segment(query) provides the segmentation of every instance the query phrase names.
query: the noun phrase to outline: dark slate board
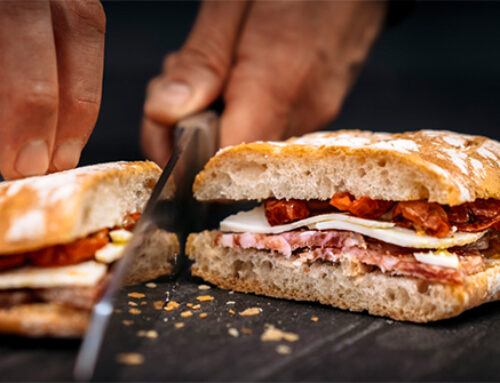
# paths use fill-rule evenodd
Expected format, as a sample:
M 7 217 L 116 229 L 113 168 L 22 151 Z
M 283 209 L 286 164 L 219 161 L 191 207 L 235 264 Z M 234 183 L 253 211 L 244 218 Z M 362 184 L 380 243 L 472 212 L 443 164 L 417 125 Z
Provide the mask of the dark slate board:
M 500 343 L 497 335 L 500 329 L 500 305 L 489 304 L 469 312 L 455 319 L 424 325 L 401 323 L 360 313 L 352 313 L 310 303 L 292 302 L 232 292 L 215 288 L 202 292 L 197 288 L 202 281 L 182 276 L 179 281 L 157 282 L 157 288 L 137 286 L 124 289 L 117 301 L 117 312 L 113 316 L 95 376 L 95 380 L 174 380 L 282 380 L 499 380 Z M 3 380 L 69 380 L 79 341 L 27 340 L 3 336 L 0 347 L 0 375 Z M 263 342 L 259 339 L 267 323 L 280 329 L 298 334 L 300 338 L 295 342 Z M 144 364 L 130 367 L 116 362 L 117 353 L 137 352 L 144 356 Z M 214 301 L 201 303 L 201 310 L 193 311 L 193 317 L 181 318 L 180 314 L 189 302 L 196 304 L 198 295 L 212 295 Z M 170 312 L 154 310 L 153 301 L 164 300 L 167 295 L 182 306 Z M 260 307 L 263 311 L 258 316 L 242 317 L 237 314 L 248 307 Z M 157 330 L 158 338 L 153 339 L 136 336 L 140 330 Z M 136 301 L 141 312 L 138 316 L 130 314 L 128 301 Z M 277 354 L 276 349 L 281 343 L 291 347 L 291 355 Z M 126 296 L 130 291 L 147 294 L 142 300 Z M 228 334 L 229 327 L 239 330 L 239 336 L 235 338 Z M 250 335 L 242 334 L 242 327 L 253 331 Z M 123 320 L 133 320 L 133 325 L 123 325 Z M 201 311 L 208 314 L 205 319 L 198 318 Z M 184 323 L 184 328 L 176 328 L 174 324 L 180 322 Z M 310 321 L 313 316 L 320 318 L 317 322 Z M 237 313 L 232 315 L 227 311 L 231 308 Z

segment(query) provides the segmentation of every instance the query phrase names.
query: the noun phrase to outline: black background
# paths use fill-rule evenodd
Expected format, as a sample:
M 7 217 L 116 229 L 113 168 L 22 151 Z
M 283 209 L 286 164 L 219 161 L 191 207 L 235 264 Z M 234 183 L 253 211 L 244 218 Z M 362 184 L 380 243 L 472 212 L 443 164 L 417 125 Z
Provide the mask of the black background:
M 164 298 L 166 290 L 179 302 L 193 302 L 198 294 L 197 281 L 189 278 L 176 287 L 173 282 L 163 282 L 155 289 L 140 287 L 129 289 L 121 295 L 119 305 L 123 312 L 114 316 L 97 376 L 101 380 L 368 380 L 499 380 L 500 345 L 498 338 L 499 304 L 489 304 L 469 312 L 456 319 L 425 325 L 400 323 L 342 311 L 314 304 L 282 301 L 213 289 L 205 292 L 215 297 L 215 301 L 202 307 L 209 315 L 206 320 L 179 318 L 179 312 L 168 313 L 153 311 L 151 301 Z M 399 131 L 425 129 L 445 129 L 500 138 L 500 70 L 500 2 L 425 2 L 418 3 L 412 14 L 399 25 L 386 30 L 378 41 L 339 118 L 331 124 L 330 129 L 362 129 L 384 131 Z M 144 158 L 139 148 L 138 132 L 146 83 L 160 70 L 164 54 L 180 47 L 194 19 L 198 6 L 197 2 L 106 2 L 107 30 L 103 102 L 97 126 L 82 156 L 81 164 L 127 159 Z M 0 379 L 5 380 L 69 380 L 79 341 L 24 340 L 13 337 L 2 337 L 0 344 Z M 276 344 L 262 343 L 259 338 L 265 323 L 272 323 L 285 330 L 297 332 L 301 339 L 292 345 L 292 355 L 284 356 L 275 353 Z M 127 291 L 142 291 L 148 295 L 141 317 L 127 314 Z M 147 359 L 142 367 L 124 367 L 115 363 L 116 352 L 140 351 Z M 258 317 L 245 318 L 228 315 L 226 301 L 235 301 L 235 312 L 251 306 L 261 306 L 265 311 Z M 227 325 L 240 329 L 245 326 L 252 329 L 252 335 L 233 338 L 227 334 Z M 157 329 L 159 339 L 137 338 L 136 331 Z M 186 322 L 185 329 L 174 329 L 173 322 Z M 134 320 L 134 326 L 122 326 L 122 319 Z M 317 323 L 309 321 L 312 315 L 320 317 Z
M 500 138 L 500 2 L 418 2 L 413 12 L 400 24 L 385 31 L 378 40 L 338 119 L 328 129 L 357 129 L 395 132 L 408 130 L 431 129 L 445 129 Z M 194 20 L 198 6 L 198 2 L 104 2 L 107 18 L 107 34 L 102 108 L 96 128 L 81 158 L 81 164 L 127 159 L 143 158 L 139 145 L 138 135 L 146 84 L 154 76 L 159 73 L 163 57 L 166 53 L 180 48 Z

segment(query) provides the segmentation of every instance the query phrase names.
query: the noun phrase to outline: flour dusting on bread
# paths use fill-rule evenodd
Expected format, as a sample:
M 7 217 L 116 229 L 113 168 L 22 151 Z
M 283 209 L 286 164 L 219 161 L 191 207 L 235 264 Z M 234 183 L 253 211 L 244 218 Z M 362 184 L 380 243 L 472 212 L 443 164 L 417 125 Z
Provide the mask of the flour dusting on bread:
M 357 197 L 366 196 L 373 199 L 394 200 L 416 200 L 421 199 L 453 206 L 480 198 L 500 198 L 500 144 L 487 138 L 444 131 L 423 131 L 394 134 L 357 131 L 319 132 L 281 142 L 258 142 L 228 147 L 218 152 L 196 179 L 194 187 L 195 197 L 201 200 L 239 200 L 243 199 L 260 200 L 271 198 L 286 199 L 295 198 L 328 200 L 334 193 L 348 191 Z
M 6 241 L 11 242 L 17 242 L 36 239 L 42 236 L 45 231 L 46 219 L 44 211 L 40 210 L 34 210 L 12 220 L 10 224 L 10 227 L 5 237 Z

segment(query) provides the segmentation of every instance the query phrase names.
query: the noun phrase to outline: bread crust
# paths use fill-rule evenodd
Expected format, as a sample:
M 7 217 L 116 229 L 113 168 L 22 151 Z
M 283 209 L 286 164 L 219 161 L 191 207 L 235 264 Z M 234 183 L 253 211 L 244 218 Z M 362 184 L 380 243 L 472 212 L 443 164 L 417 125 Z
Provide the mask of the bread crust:
M 80 337 L 86 330 L 90 316 L 90 311 L 87 310 L 75 309 L 51 303 L 33 303 L 18 305 L 10 308 L 0 309 L 0 332 L 30 337 Z
M 500 198 L 500 143 L 484 137 L 467 135 L 444 131 L 423 131 L 392 134 L 352 130 L 346 131 L 314 133 L 282 142 L 258 142 L 238 145 L 220 150 L 197 176 L 193 188 L 195 197 L 200 200 L 261 200 L 269 198 L 288 199 L 329 199 L 334 193 L 348 191 L 357 197 L 366 196 L 374 199 L 393 200 L 416 200 L 423 199 L 452 206 L 482 198 Z
M 118 162 L 88 166 L 44 176 L 0 183 L 0 255 L 5 255 L 33 250 L 58 244 L 67 243 L 104 228 L 119 225 L 126 214 L 142 210 L 161 172 L 160 168 L 153 162 Z
M 500 260 L 489 260 L 487 270 L 468 276 L 464 285 L 431 283 L 420 279 L 390 275 L 377 271 L 351 276 L 347 275 L 344 265 L 325 262 L 316 262 L 311 265 L 297 263 L 293 256 L 289 259 L 261 250 L 213 247 L 216 231 L 206 231 L 198 234 L 190 234 L 185 251 L 194 262 L 191 269 L 192 274 L 222 288 L 274 297 L 304 301 L 315 301 L 336 307 L 353 311 L 366 311 L 373 315 L 384 316 L 397 320 L 416 322 L 429 322 L 454 317 L 467 310 L 484 303 L 500 299 Z

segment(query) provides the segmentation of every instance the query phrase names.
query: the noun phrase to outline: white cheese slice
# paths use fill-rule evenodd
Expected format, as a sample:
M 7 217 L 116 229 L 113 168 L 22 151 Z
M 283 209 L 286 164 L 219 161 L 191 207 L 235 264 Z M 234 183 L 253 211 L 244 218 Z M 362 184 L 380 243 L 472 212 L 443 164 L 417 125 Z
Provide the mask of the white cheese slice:
M 326 221 L 348 222 L 352 222 L 360 226 L 366 227 L 383 228 L 390 228 L 395 226 L 395 223 L 364 219 L 337 213 L 323 214 L 314 216 L 287 224 L 272 226 L 269 224 L 265 215 L 265 210 L 263 206 L 259 206 L 249 211 L 242 212 L 229 216 L 220 223 L 220 229 L 223 231 L 260 233 L 279 233 L 296 229 L 304 226 L 308 227 L 313 224 Z
M 439 238 L 421 234 L 409 229 L 398 227 L 393 223 L 359 218 L 343 214 L 324 214 L 311 217 L 288 224 L 272 226 L 268 223 L 263 205 L 246 212 L 240 212 L 227 218 L 221 222 L 220 227 L 221 231 L 230 232 L 273 233 L 280 233 L 304 227 L 315 230 L 343 230 L 356 232 L 381 241 L 404 247 L 430 249 L 441 249 L 456 246 L 463 246 L 478 240 L 484 235 L 486 231 L 476 233 L 454 232 L 443 238 Z
M 69 286 L 73 287 L 78 286 L 92 286 L 98 283 L 104 276 L 107 270 L 107 266 L 93 261 L 88 261 L 79 264 L 67 266 L 55 267 L 35 267 L 29 266 L 20 268 L 10 271 L 2 272 L 0 279 L 0 289 L 33 288 L 44 288 Z
M 115 261 L 120 258 L 123 254 L 126 244 L 127 243 L 109 243 L 95 252 L 95 259 L 100 262 L 109 264 Z
M 458 257 L 455 253 L 451 253 L 447 251 L 431 251 L 427 252 L 416 252 L 412 255 L 420 262 L 435 265 L 456 268 L 459 266 L 459 261 Z
M 116 229 L 118 230 L 113 230 L 109 232 L 112 242 L 117 243 L 124 243 L 128 242 L 131 238 L 133 233 L 129 231 L 124 229 Z

